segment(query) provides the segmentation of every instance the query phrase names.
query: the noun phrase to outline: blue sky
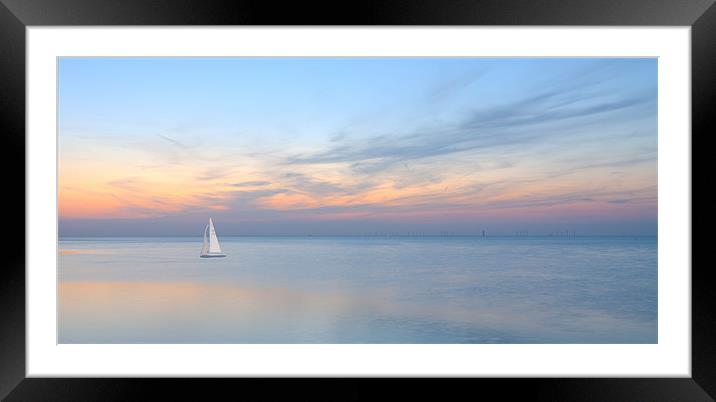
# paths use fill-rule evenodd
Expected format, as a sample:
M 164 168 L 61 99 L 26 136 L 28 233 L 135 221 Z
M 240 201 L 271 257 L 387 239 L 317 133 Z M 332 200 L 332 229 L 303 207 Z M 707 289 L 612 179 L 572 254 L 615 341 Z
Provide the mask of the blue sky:
M 477 232 L 487 227 L 496 232 L 528 229 L 546 233 L 560 228 L 598 234 L 656 234 L 657 59 L 341 58 L 61 58 L 59 70 L 60 112 L 60 230 L 73 235 L 94 234 L 99 226 L 116 235 L 191 231 L 210 214 L 231 233 L 355 233 L 425 231 Z

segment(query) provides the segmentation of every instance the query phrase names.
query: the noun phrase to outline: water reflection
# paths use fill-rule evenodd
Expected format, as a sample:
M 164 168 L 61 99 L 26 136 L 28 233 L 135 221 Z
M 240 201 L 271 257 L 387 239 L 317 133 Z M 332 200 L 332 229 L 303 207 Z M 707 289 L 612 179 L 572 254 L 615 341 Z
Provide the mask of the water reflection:
M 277 288 L 243 288 L 232 285 L 209 283 L 115 282 L 69 282 L 60 284 L 60 338 L 68 343 L 81 342 L 103 339 L 115 342 L 160 342 L 165 343 L 180 342 L 257 342 L 261 343 L 284 342 L 313 342 L 312 332 L 331 332 L 330 325 L 360 309 L 361 300 L 335 293 L 316 294 Z
M 177 240 L 131 241 L 127 240 L 71 241 L 61 242 L 59 297 L 59 343 L 645 343 L 656 342 L 656 283 L 655 242 L 594 241 L 582 244 L 497 241 L 479 244 L 472 240 L 406 241 L 271 239 L 244 239 L 224 241 L 231 257 L 217 261 L 200 261 L 194 249 Z

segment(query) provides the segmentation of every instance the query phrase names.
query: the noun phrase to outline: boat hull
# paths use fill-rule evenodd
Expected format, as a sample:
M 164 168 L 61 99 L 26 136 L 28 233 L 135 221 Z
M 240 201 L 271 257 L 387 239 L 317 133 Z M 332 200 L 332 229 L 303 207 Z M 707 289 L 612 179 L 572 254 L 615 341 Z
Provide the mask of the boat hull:
M 220 254 L 216 253 L 218 254 L 201 254 L 200 257 L 203 258 L 213 258 L 226 257 L 226 254 Z

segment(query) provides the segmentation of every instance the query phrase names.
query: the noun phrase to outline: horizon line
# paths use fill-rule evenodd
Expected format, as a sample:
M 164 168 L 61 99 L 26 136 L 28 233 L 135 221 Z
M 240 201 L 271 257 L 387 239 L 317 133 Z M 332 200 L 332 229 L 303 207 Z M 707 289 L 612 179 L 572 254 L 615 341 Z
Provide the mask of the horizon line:
M 223 234 L 218 237 L 514 237 L 518 238 L 541 237 L 571 238 L 580 237 L 658 237 L 658 234 L 556 234 L 484 234 L 479 233 L 473 234 L 442 234 L 438 233 L 420 234 L 401 233 L 385 234 L 287 234 L 275 233 L 277 234 Z M 137 238 L 166 237 L 189 238 L 201 237 L 201 235 L 165 235 L 149 234 L 147 235 L 58 235 L 58 238 Z

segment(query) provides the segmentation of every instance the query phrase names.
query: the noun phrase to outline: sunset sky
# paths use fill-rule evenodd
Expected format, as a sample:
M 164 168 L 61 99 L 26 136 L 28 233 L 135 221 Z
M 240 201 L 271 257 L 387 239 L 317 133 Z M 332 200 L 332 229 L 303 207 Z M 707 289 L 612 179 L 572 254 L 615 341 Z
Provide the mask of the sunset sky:
M 538 235 L 567 230 L 583 234 L 657 234 L 657 60 L 645 59 L 338 58 L 61 58 L 59 65 L 59 199 L 60 235 L 201 235 L 207 218 L 213 217 L 219 234 L 350 234 L 438 232 L 510 234 L 521 229 Z

